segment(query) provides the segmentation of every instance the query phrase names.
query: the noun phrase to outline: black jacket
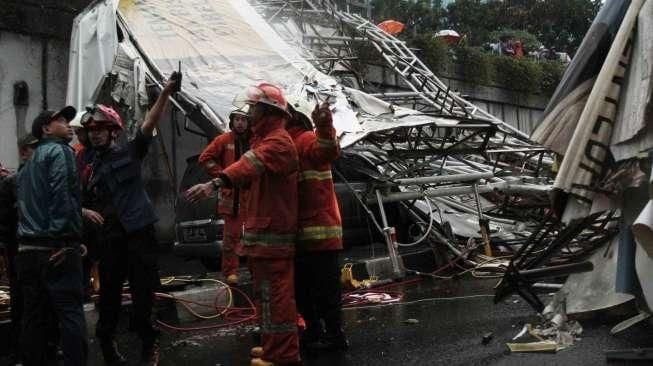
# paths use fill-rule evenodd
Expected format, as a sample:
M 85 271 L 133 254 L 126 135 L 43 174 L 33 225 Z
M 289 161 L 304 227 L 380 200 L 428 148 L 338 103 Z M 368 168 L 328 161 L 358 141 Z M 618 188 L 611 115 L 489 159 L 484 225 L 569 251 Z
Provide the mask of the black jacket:
M 99 212 L 105 217 L 105 224 L 102 231 L 109 235 L 117 232 L 120 226 L 126 233 L 131 233 L 157 222 L 157 217 L 152 204 L 145 190 L 145 186 L 142 178 L 141 163 L 146 154 L 152 138 L 144 135 L 139 130 L 133 140 L 122 148 L 114 144 L 103 151 L 98 151 L 92 165 L 92 173 L 84 193 L 84 206 Z
M 15 184 L 16 176 L 14 175 L 4 177 L 0 177 L 0 242 L 6 245 L 15 243 L 16 239 L 16 232 L 18 221 L 18 217 L 16 203 L 16 197 Z

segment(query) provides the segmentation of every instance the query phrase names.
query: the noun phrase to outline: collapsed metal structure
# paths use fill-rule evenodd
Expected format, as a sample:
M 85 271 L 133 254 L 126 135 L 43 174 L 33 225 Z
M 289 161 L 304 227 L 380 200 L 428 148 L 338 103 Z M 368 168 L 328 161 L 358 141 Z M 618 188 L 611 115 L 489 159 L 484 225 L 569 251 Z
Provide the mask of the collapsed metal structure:
M 250 0 L 253 6 L 289 45 L 293 45 L 314 68 L 348 86 L 342 90 L 363 128 L 360 134 L 348 140 L 335 170 L 337 180 L 349 186 L 376 229 L 384 236 L 393 277 L 402 277 L 409 269 L 404 266 L 399 255 L 403 248 L 431 248 L 442 266 L 427 276 L 445 278 L 466 273 L 482 277 L 505 277 L 498 289 L 496 301 L 514 292 L 520 293 L 536 310 L 541 311 L 541 303 L 533 292 L 532 284 L 542 278 L 588 269 L 586 264 L 574 265 L 608 240 L 615 231 L 607 225 L 614 221 L 614 214 L 594 215 L 581 222 L 564 225 L 550 216 L 548 194 L 551 188 L 553 158 L 548 150 L 530 141 L 526 135 L 472 104 L 453 91 L 426 67 L 404 41 L 385 33 L 364 17 L 348 10 L 356 7 L 351 1 L 344 1 L 344 6 L 332 0 Z M 184 130 L 196 135 L 187 123 L 189 118 L 207 134 L 218 127 L 210 123 L 221 120 L 205 103 L 185 95 L 174 104 L 186 115 Z M 363 53 L 370 52 L 385 63 L 387 69 L 401 79 L 406 90 L 380 90 L 366 80 Z M 138 36 L 130 33 L 125 20 L 120 16 L 118 22 L 127 40 L 122 46 L 135 59 L 142 58 L 149 79 L 161 81 L 163 73 L 138 44 Z M 394 228 L 398 224 L 386 212 L 387 205 L 396 205 L 412 223 L 398 238 Z M 174 162 L 176 135 L 182 135 L 178 126 L 171 145 Z M 355 171 L 358 177 L 352 177 L 348 172 Z M 413 243 L 398 243 L 407 238 Z M 369 15 L 369 6 L 361 10 Z
M 580 261 L 614 236 L 614 212 L 592 215 L 584 220 L 564 225 L 550 215 L 547 193 L 551 190 L 553 160 L 550 151 L 530 141 L 526 135 L 472 104 L 453 91 L 431 72 L 405 42 L 384 32 L 368 19 L 331 0 L 251 0 L 252 5 L 287 42 L 296 46 L 317 69 L 347 85 L 383 100 L 390 107 L 407 107 L 438 119 L 435 123 L 395 126 L 377 130 L 345 149 L 344 157 L 368 176 L 367 188 L 356 193 L 377 229 L 384 234 L 394 275 L 399 277 L 405 273 L 397 254 L 398 248 L 425 243 L 434 248 L 442 244 L 447 248 L 444 261 L 453 273 L 506 274 L 497 292 L 496 302 L 514 292 L 520 293 L 538 312 L 544 308 L 532 289 L 532 284 L 543 278 L 590 270 L 592 266 Z M 384 209 L 384 203 L 398 202 L 420 228 L 417 242 L 399 245 Z M 403 82 L 405 90 L 380 91 L 366 81 L 364 59 L 370 52 Z M 383 116 L 369 115 L 363 106 L 357 110 L 361 121 L 377 120 Z M 389 124 L 402 120 L 396 114 Z M 359 12 L 365 13 L 368 9 L 362 3 Z M 362 104 L 352 95 L 353 104 Z M 371 210 L 375 207 L 380 211 L 377 216 Z

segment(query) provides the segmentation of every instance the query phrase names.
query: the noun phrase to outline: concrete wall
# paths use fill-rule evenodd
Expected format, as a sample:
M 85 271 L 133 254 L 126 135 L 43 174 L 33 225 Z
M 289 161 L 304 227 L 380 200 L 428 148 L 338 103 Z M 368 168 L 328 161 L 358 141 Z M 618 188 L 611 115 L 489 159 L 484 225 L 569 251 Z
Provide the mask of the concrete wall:
M 18 167 L 17 139 L 31 129 L 32 120 L 43 108 L 56 109 L 64 107 L 68 74 L 69 39 L 74 18 L 91 0 L 48 0 L 26 3 L 19 0 L 0 0 L 0 96 L 0 163 L 13 171 Z M 177 188 L 186 168 L 186 159 L 201 152 L 208 142 L 205 138 L 184 131 L 184 117 L 178 111 L 176 118 L 181 135 L 176 135 L 176 128 L 172 120 L 172 114 L 169 110 L 160 123 L 160 134 L 154 140 L 143 166 L 146 189 L 154 205 L 160 220 L 156 226 L 160 242 L 170 242 L 174 240 L 175 197 L 171 176 L 176 170 Z M 14 83 L 25 80 L 29 89 L 28 106 L 14 106 Z
M 538 124 L 548 101 L 547 97 L 540 95 L 521 93 L 497 87 L 478 85 L 456 79 L 455 77 L 441 76 L 441 80 L 447 84 L 451 89 L 459 92 L 469 101 L 507 123 L 517 128 L 526 133 L 530 134 Z
M 458 79 L 455 75 L 445 76 L 437 76 L 453 91 L 460 93 L 469 101 L 507 123 L 518 128 L 522 131 L 530 134 L 538 123 L 549 98 L 545 96 L 521 93 L 497 87 L 477 85 Z M 410 90 L 409 86 L 393 71 L 383 66 L 375 65 L 368 65 L 366 79 L 386 89 L 385 91 L 394 91 L 398 89 Z
M 69 45 L 67 41 L 22 34 L 0 30 L 0 162 L 11 169 L 16 169 L 18 165 L 16 141 L 18 137 L 30 129 L 33 118 L 45 107 L 52 109 L 61 108 L 65 102 L 68 66 L 68 53 Z M 14 84 L 21 81 L 25 81 L 29 89 L 29 98 L 27 106 L 14 106 Z
M 33 118 L 44 108 L 53 109 L 61 108 L 65 102 L 68 68 L 69 43 L 73 20 L 92 0 L 46 0 L 34 1 L 12 0 L 0 0 L 0 163 L 14 170 L 18 164 L 16 143 L 18 138 L 30 129 Z M 29 89 L 28 106 L 14 106 L 14 83 L 25 80 Z

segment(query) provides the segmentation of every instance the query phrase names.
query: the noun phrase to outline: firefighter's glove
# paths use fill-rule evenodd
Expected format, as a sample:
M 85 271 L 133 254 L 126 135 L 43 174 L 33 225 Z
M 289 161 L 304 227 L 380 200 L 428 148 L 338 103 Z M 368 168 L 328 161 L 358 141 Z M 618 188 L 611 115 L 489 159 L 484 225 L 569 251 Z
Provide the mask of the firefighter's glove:
M 333 126 L 332 113 L 329 107 L 330 106 L 327 102 L 323 102 L 320 106 L 316 105 L 312 113 L 312 119 L 314 124 L 316 128 L 325 127 L 329 127 Z
M 211 181 L 204 183 L 198 184 L 192 187 L 185 192 L 186 199 L 192 203 L 196 203 L 203 200 L 213 197 L 217 194 L 217 191 L 222 182 L 220 178 L 216 178 Z

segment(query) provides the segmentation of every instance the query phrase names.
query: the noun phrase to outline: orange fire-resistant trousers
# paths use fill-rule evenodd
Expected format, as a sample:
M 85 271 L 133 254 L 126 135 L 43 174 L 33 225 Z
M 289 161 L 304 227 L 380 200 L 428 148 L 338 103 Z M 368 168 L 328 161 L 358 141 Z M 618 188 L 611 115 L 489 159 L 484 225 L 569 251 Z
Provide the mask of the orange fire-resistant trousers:
M 261 338 L 263 350 L 262 359 L 277 364 L 296 364 L 300 362 L 299 347 L 297 328 L 297 316 L 294 291 L 294 258 L 264 258 L 250 257 L 254 280 L 254 287 L 256 294 L 257 313 L 260 317 Z
M 242 247 L 240 242 L 242 230 L 242 221 L 239 215 L 232 216 L 228 215 L 224 215 L 223 242 L 221 259 L 222 263 L 222 272 L 226 279 L 228 275 L 236 274 L 239 266 L 239 256 L 242 255 Z

